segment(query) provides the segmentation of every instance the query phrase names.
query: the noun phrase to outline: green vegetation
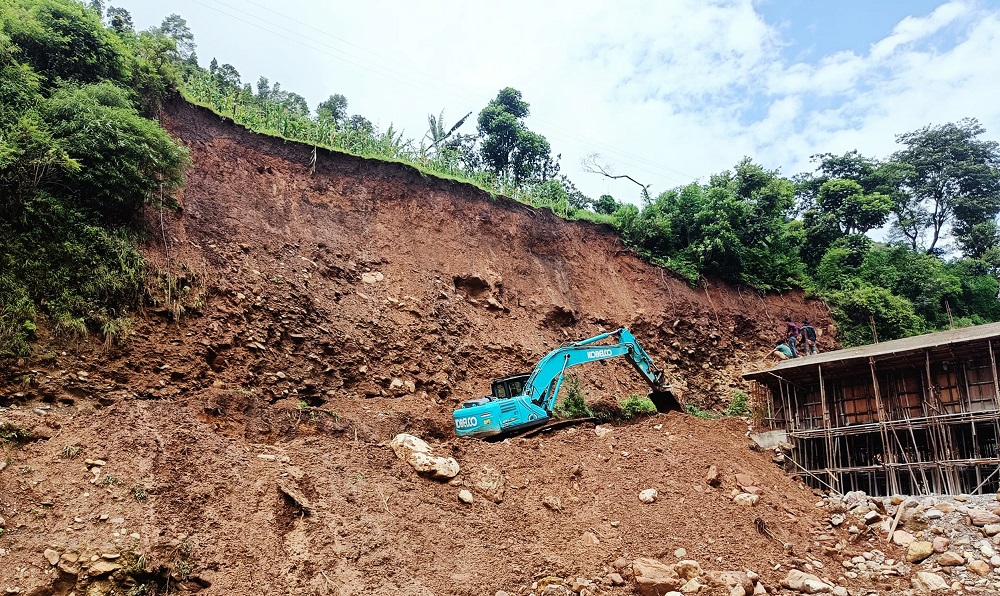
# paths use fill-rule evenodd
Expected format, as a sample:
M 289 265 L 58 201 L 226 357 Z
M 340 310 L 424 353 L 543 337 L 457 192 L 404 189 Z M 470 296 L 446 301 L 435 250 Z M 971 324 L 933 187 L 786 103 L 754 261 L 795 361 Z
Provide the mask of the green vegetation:
M 738 417 L 745 416 L 749 413 L 748 403 L 749 397 L 747 393 L 741 390 L 734 390 L 732 394 L 730 402 L 724 412 L 725 416 Z
M 575 418 L 587 418 L 595 416 L 593 412 L 586 403 L 586 395 L 576 376 L 568 376 L 565 382 L 566 387 L 564 396 L 561 401 L 553 409 L 553 414 L 558 418 L 568 419 Z
M 846 345 L 891 339 L 942 328 L 1000 320 L 997 276 L 1000 272 L 1000 148 L 974 118 L 897 135 L 900 151 L 881 159 L 853 153 L 813 155 L 816 170 L 789 178 L 748 158 L 706 180 L 654 193 L 629 175 L 614 175 L 592 155 L 585 164 L 586 171 L 613 178 L 626 178 L 637 185 L 639 207 L 606 194 L 595 200 L 581 193 L 564 174 L 548 140 L 526 126 L 531 106 L 517 89 L 505 87 L 475 115 L 475 133 L 460 132 L 473 113 L 447 124 L 443 109 L 428 115 L 428 130 L 418 142 L 389 125 L 384 131 L 360 114 L 349 114 L 347 96 L 333 92 L 312 111 L 305 98 L 262 76 L 251 86 L 234 67 L 213 58 L 206 69 L 199 65 L 193 36 L 180 15 L 168 15 L 159 26 L 137 33 L 127 10 L 79 0 L 9 0 L 0 7 L 0 357 L 26 354 L 42 320 L 67 338 L 99 334 L 109 348 L 131 335 L 129 313 L 141 299 L 168 308 L 175 317 L 200 304 L 205 293 L 199 275 L 148 270 L 138 250 L 143 210 L 149 206 L 169 207 L 187 161 L 186 152 L 151 119 L 172 89 L 252 130 L 313 145 L 312 169 L 322 166 L 319 147 L 411 165 L 423 173 L 473 184 L 494 196 L 503 195 L 567 218 L 614 225 L 626 246 L 696 285 L 704 275 L 768 292 L 800 288 L 828 303 Z M 888 229 L 887 242 L 874 242 L 865 234 Z
M 685 412 L 695 417 L 710 420 L 718 419 L 718 416 L 707 410 L 702 409 L 694 403 L 689 402 L 685 404 Z
M 32 433 L 27 429 L 11 421 L 5 420 L 0 422 L 0 444 L 19 446 L 31 441 L 35 438 Z
M 181 184 L 187 154 L 158 124 L 144 116 L 155 110 L 177 78 L 175 42 L 161 34 L 107 29 L 97 11 L 72 0 L 13 0 L 0 7 L 0 357 L 27 354 L 40 318 L 48 318 L 56 332 L 77 338 L 98 331 L 110 345 L 126 336 L 131 326 L 126 314 L 140 298 L 145 266 L 137 247 L 141 231 L 137 223 L 143 206 L 166 197 Z
M 635 393 L 630 396 L 622 400 L 620 404 L 622 415 L 624 419 L 632 419 L 641 416 L 656 415 L 657 411 L 656 407 L 652 401 L 647 397 L 641 397 Z
M 710 177 L 707 183 L 694 183 L 651 196 L 648 187 L 627 176 L 614 176 L 592 156 L 585 165 L 590 172 L 634 181 L 640 189 L 641 208 L 605 195 L 595 201 L 579 192 L 560 171 L 547 140 L 525 127 L 529 106 L 517 89 L 505 88 L 477 115 L 477 135 L 456 132 L 469 115 L 447 128 L 443 113 L 428 116 L 429 130 L 420 144 L 390 129 L 382 132 L 361 116 L 347 116 L 348 99 L 337 93 L 319 105 L 314 118 L 299 96 L 261 78 L 256 94 L 231 66 L 214 64 L 208 71 L 191 70 L 182 88 L 187 97 L 255 130 L 362 156 L 407 163 L 426 173 L 469 182 L 494 195 L 502 194 L 534 206 L 546 207 L 562 217 L 614 225 L 627 245 L 652 262 L 668 268 L 695 285 L 704 275 L 770 292 L 801 288 L 827 302 L 848 346 L 873 341 L 891 339 L 947 327 L 1000 320 L 996 275 L 1000 272 L 1000 234 L 995 219 L 1000 210 L 1000 153 L 995 142 L 981 140 L 982 126 L 970 119 L 899 135 L 903 149 L 884 161 L 850 153 L 816 155 L 817 171 L 787 178 L 746 158 L 733 168 Z M 874 243 L 864 234 L 884 226 L 890 231 L 888 243 Z M 948 253 L 941 248 L 945 237 L 955 241 Z

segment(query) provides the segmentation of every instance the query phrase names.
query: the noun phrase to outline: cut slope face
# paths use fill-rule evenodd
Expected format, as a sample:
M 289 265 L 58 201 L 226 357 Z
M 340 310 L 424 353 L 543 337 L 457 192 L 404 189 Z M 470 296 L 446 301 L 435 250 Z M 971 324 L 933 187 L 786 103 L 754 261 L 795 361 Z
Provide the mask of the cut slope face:
M 694 289 L 629 254 L 606 227 L 573 223 L 461 184 L 423 177 L 410 168 L 325 152 L 249 133 L 197 107 L 175 102 L 165 123 L 190 149 L 193 161 L 178 213 L 160 213 L 146 253 L 155 266 L 181 276 L 163 308 L 149 310 L 131 344 L 107 354 L 89 344 L 59 345 L 46 358 L 13 366 L 3 386 L 7 416 L 39 438 L 20 449 L 4 447 L 11 462 L 0 474 L 0 512 L 6 524 L 0 561 L 0 585 L 66 594 L 87 580 L 90 557 L 119 554 L 122 567 L 94 581 L 130 575 L 163 591 L 167 585 L 218 594 L 475 594 L 526 591 L 533 580 L 548 574 L 603 578 L 616 558 L 671 557 L 680 546 L 709 569 L 755 569 L 776 586 L 775 564 L 788 558 L 781 545 L 756 533 L 756 517 L 801 551 L 815 543 L 813 495 L 745 445 L 743 422 L 707 422 L 676 413 L 624 426 L 601 438 L 590 428 L 564 430 L 550 436 L 493 444 L 454 440 L 449 413 L 463 400 L 487 392 L 490 378 L 527 370 L 556 344 L 627 325 L 685 398 L 708 406 L 728 397 L 740 374 L 768 353 L 785 314 L 823 321 L 823 313 L 797 296 L 771 297 L 711 284 Z M 387 447 L 390 438 L 403 431 L 419 435 L 459 461 L 463 470 L 451 484 L 420 478 Z M 617 399 L 646 389 L 627 364 L 615 361 L 578 369 L 591 399 Z M 735 473 L 749 474 L 764 493 L 756 508 L 732 503 Z M 722 487 L 710 488 L 704 478 L 710 464 L 722 471 Z M 177 298 L 192 311 L 174 324 L 162 316 L 177 310 Z M 645 488 L 657 488 L 660 499 L 646 506 L 636 496 Z M 43 559 L 46 548 L 65 558 L 54 567 Z M 463 487 L 475 495 L 471 506 L 457 501 Z M 822 551 L 809 557 L 835 565 Z

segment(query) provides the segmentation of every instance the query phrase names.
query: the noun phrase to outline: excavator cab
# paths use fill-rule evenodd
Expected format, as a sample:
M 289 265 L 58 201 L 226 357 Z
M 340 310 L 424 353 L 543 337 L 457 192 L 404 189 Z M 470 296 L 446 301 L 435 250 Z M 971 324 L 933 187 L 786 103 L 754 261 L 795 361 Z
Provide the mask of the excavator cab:
M 480 406 L 494 400 L 503 399 L 514 397 L 522 394 L 530 373 L 520 373 L 497 379 L 492 380 L 492 391 L 490 395 L 481 398 L 471 399 L 464 402 L 462 407 L 465 408 Z
M 498 399 L 514 397 L 522 394 L 526 383 L 531 373 L 520 373 L 491 381 L 492 383 L 492 395 L 494 399 Z

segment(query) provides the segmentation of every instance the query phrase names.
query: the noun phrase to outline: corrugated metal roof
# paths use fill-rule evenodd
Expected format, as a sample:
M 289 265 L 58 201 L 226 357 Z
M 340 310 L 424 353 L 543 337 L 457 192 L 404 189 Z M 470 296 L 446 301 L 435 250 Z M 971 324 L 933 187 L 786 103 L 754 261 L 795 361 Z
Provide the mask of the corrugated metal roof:
M 964 344 L 978 340 L 985 340 L 1000 337 L 1000 323 L 987 324 L 921 335 L 851 348 L 826 352 L 806 357 L 801 357 L 782 361 L 772 368 L 743 374 L 743 378 L 749 380 L 764 380 L 778 376 L 814 376 L 816 364 L 832 364 L 849 365 L 867 361 L 869 357 L 875 358 L 876 362 L 890 357 L 911 355 L 926 350 L 939 350 L 959 347 Z M 1000 345 L 996 349 L 1000 351 Z

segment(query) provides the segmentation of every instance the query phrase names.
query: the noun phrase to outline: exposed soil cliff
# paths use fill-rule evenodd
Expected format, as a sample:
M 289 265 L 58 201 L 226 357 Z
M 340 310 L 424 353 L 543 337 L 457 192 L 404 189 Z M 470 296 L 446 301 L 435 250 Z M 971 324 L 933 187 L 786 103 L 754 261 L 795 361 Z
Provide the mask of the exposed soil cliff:
M 525 591 L 542 575 L 603 578 L 616 558 L 672 556 L 680 546 L 709 569 L 754 569 L 773 587 L 792 555 L 755 529 L 756 517 L 808 559 L 837 564 L 823 549 L 839 540 L 832 534 L 818 541 L 823 525 L 814 511 L 815 496 L 771 464 L 768 455 L 748 450 L 742 421 L 705 421 L 675 412 L 620 427 L 601 439 L 587 426 L 498 444 L 455 440 L 449 414 L 462 400 L 488 393 L 490 378 L 528 369 L 557 344 L 627 325 L 660 364 L 683 399 L 706 408 L 727 402 L 741 372 L 760 365 L 781 333 L 784 315 L 830 323 L 822 306 L 796 295 L 768 296 L 711 282 L 694 288 L 629 253 L 609 228 L 565 220 L 459 183 L 424 177 L 410 167 L 341 155 L 250 133 L 200 108 L 178 101 L 171 105 L 164 124 L 191 149 L 192 161 L 179 211 L 149 212 L 153 232 L 145 250 L 154 268 L 148 308 L 124 347 L 51 339 L 35 360 L 5 363 L 0 390 L 3 417 L 33 431 L 38 440 L 5 449 L 6 469 L 0 470 L 0 511 L 7 531 L 0 539 L 0 586 L 64 595 L 83 584 L 91 557 L 106 554 L 152 586 L 217 594 L 476 594 Z M 420 478 L 387 447 L 398 432 L 418 434 L 459 461 L 463 472 L 450 484 Z M 591 400 L 614 400 L 647 389 L 626 363 L 611 361 L 575 370 Z M 764 493 L 754 508 L 732 503 L 735 473 L 750 474 Z M 704 480 L 709 465 L 719 466 L 723 486 L 712 488 Z M 644 488 L 657 488 L 661 498 L 647 506 L 636 498 Z M 94 585 L 111 586 L 123 574 L 112 570 Z M 475 492 L 471 506 L 457 502 L 463 486 Z M 53 567 L 42 555 L 72 553 Z M 557 509 L 543 504 L 545 497 L 559 497 Z

